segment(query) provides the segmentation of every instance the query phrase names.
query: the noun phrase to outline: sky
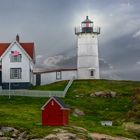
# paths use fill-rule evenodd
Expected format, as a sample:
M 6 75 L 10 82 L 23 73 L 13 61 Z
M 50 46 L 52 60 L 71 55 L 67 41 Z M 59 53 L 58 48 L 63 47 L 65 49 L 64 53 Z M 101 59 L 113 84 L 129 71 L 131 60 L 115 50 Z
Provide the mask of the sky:
M 140 7 L 140 0 L 0 0 L 0 42 L 12 42 L 15 38 L 17 34 L 19 34 L 21 42 L 34 42 L 36 49 L 36 68 L 41 69 L 61 67 L 76 67 L 76 36 L 74 33 L 74 28 L 80 25 L 87 15 L 89 16 L 89 19 L 93 21 L 95 26 L 101 27 L 101 33 L 99 36 L 99 52 L 100 66 L 101 78 L 113 79 L 132 80 L 140 80 Z

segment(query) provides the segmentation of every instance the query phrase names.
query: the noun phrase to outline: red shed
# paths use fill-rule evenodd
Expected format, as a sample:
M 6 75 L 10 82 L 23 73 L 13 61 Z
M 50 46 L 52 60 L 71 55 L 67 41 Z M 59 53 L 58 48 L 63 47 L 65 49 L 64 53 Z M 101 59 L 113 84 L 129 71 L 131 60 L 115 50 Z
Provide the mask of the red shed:
M 51 98 L 43 105 L 41 109 L 42 111 L 42 125 L 44 126 L 48 125 L 49 126 L 62 126 L 68 124 L 69 109 L 59 97 L 53 97 Z

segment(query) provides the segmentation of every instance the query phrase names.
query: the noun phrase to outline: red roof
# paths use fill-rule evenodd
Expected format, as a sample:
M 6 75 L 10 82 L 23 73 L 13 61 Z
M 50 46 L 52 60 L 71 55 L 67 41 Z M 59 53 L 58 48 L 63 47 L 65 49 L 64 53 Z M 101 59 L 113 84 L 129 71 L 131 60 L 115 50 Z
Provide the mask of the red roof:
M 33 59 L 34 59 L 34 43 L 19 43 L 21 46 L 29 56 Z M 0 43 L 0 56 L 5 52 L 8 47 L 9 47 L 10 43 Z
M 33 60 L 34 58 L 34 43 L 20 43 L 20 44 L 27 53 Z
M 10 43 L 0 43 L 0 56 L 4 53 L 7 48 L 9 47 Z

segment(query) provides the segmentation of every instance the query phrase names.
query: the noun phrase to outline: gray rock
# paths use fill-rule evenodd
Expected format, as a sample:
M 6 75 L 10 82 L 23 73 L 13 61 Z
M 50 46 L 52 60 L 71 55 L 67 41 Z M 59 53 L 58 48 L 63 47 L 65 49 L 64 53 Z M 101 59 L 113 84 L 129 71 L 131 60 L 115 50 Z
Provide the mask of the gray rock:
M 112 91 L 110 93 L 112 97 L 112 98 L 116 97 L 116 92 Z
M 5 133 L 6 132 L 11 132 L 14 131 L 12 132 L 16 131 L 16 129 L 12 127 L 1 127 L 1 131 Z
M 91 92 L 90 97 L 96 97 L 95 94 L 96 93 L 92 93 Z
M 88 133 L 88 132 L 85 128 L 76 126 L 71 126 L 75 129 L 77 129 L 75 130 L 81 133 Z
M 7 137 L 0 137 L 0 140 L 11 140 L 11 138 Z
M 105 92 L 104 91 L 101 91 L 93 93 L 96 95 L 94 96 L 99 96 L 103 94 L 105 94 Z
M 44 138 L 47 140 L 61 140 L 56 136 L 58 135 L 52 134 L 50 134 Z
M 73 116 L 77 117 L 80 116 L 84 116 L 86 114 L 81 110 L 76 108 L 75 110 L 74 108 Z
M 116 97 L 116 92 L 112 91 L 98 91 L 100 92 L 95 92 L 94 94 L 96 98 L 96 96 L 99 97 L 112 98 Z
M 4 133 L 0 131 L 0 136 L 1 138 L 4 134 Z
M 60 140 L 76 140 L 76 134 L 68 133 L 58 133 L 57 136 Z
M 65 133 L 69 131 L 63 129 L 57 128 L 52 131 L 59 133 Z
M 27 132 L 25 131 L 21 133 L 20 132 L 18 139 L 21 140 L 25 139 L 27 136 Z
M 13 133 L 12 136 L 12 138 L 17 138 L 17 134 Z
M 36 139 L 30 139 L 33 140 L 47 140 L 44 138 L 38 138 Z

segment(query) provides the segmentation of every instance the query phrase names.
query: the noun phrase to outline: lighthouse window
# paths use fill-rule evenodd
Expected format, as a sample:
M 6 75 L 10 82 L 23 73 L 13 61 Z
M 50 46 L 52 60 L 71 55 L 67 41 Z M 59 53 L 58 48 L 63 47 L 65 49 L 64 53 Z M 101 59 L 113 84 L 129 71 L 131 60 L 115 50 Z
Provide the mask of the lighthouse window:
M 93 77 L 94 75 L 94 70 L 90 70 L 90 76 Z
M 57 71 L 56 74 L 56 78 L 57 80 L 61 79 L 61 71 Z

